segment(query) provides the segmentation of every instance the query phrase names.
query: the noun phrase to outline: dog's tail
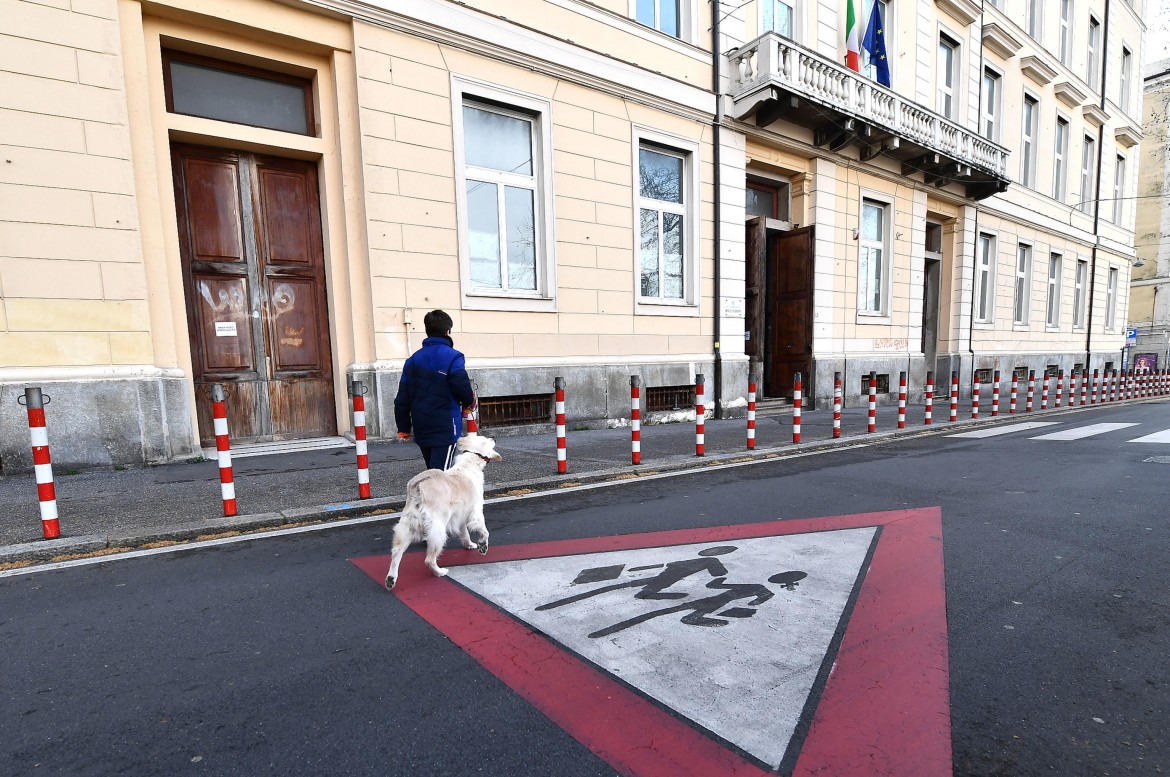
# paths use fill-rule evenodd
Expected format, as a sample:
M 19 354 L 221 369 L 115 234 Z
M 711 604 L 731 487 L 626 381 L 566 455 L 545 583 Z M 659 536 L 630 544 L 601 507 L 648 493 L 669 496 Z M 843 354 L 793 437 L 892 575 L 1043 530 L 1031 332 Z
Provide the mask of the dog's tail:
M 404 511 L 415 509 L 422 507 L 424 503 L 422 493 L 422 488 L 423 484 L 432 479 L 441 475 L 443 471 L 435 469 L 428 469 L 412 478 L 407 485 L 406 502 L 404 506 Z

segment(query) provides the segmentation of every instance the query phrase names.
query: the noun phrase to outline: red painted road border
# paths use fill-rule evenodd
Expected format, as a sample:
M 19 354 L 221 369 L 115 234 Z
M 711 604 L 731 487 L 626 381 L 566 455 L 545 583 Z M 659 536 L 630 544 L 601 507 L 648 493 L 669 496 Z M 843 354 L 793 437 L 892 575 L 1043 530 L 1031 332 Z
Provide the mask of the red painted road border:
M 466 550 L 447 550 L 443 563 L 450 566 L 879 526 L 881 532 L 797 760 L 791 777 L 871 776 L 932 777 L 952 774 L 948 651 L 940 508 L 919 509 L 493 547 L 489 558 Z M 421 552 L 406 556 L 394 595 L 562 728 L 621 773 L 633 777 L 670 777 L 774 774 L 730 750 L 611 677 L 448 579 L 434 578 L 421 563 Z M 369 556 L 350 560 L 381 585 L 385 578 L 389 556 Z

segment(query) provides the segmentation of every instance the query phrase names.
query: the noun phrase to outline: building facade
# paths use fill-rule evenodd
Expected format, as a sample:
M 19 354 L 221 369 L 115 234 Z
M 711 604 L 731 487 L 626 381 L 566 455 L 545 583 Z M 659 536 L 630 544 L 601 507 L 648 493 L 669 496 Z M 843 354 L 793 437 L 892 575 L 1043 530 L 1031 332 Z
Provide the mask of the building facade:
M 1126 318 L 1135 212 L 1123 195 L 1136 187 L 1142 22 L 1140 1 L 1007 2 L 880 0 L 891 86 L 879 86 L 877 64 L 847 69 L 846 0 L 709 4 L 695 0 L 291 0 L 0 0 L 0 408 L 0 466 L 9 473 L 30 465 L 18 395 L 33 384 L 50 393 L 54 460 L 66 465 L 151 463 L 193 456 L 211 442 L 210 387 L 225 384 L 234 438 L 241 442 L 336 436 L 349 431 L 349 380 L 367 385 L 371 436 L 393 435 L 392 401 L 402 362 L 423 339 L 422 316 L 434 307 L 450 311 L 490 426 L 550 421 L 553 377 L 567 378 L 570 425 L 600 424 L 629 416 L 629 375 L 638 374 L 655 407 L 683 406 L 698 373 L 718 414 L 742 413 L 749 371 L 762 373 L 765 397 L 790 397 L 793 373 L 803 372 L 815 404 L 827 401 L 837 371 L 854 399 L 871 369 L 893 386 L 904 369 L 919 391 L 927 370 L 969 383 L 977 371 L 1117 366 Z M 856 2 L 864 26 L 875 4 Z
M 1138 193 L 1135 244 L 1140 266 L 1135 268 L 1131 284 L 1130 326 L 1136 329 L 1136 342 L 1130 347 L 1131 361 L 1138 368 L 1163 369 L 1170 363 L 1170 155 L 1167 150 L 1170 138 L 1170 60 L 1164 59 L 1147 65 L 1145 76 L 1143 130 L 1145 137 L 1142 143 Z

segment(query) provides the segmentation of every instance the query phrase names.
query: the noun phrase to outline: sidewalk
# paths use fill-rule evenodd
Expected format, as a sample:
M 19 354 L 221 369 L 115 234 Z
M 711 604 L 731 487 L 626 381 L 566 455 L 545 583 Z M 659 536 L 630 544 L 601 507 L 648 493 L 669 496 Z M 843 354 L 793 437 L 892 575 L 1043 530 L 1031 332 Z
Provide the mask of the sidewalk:
M 403 504 L 406 482 L 422 469 L 422 459 L 414 443 L 370 442 L 369 450 L 372 499 L 358 500 L 354 449 L 350 447 L 236 459 L 233 463 L 240 516 L 223 518 L 216 461 L 171 464 L 123 471 L 97 470 L 71 475 L 55 471 L 61 533 L 59 540 L 42 540 L 35 481 L 31 474 L 0 478 L 0 568 L 71 556 L 164 543 L 379 512 L 396 512 Z M 979 421 L 971 422 L 969 401 L 961 404 L 958 424 L 948 423 L 948 402 L 935 401 L 933 426 L 924 426 L 922 405 L 907 408 L 906 430 L 897 430 L 897 406 L 878 407 L 876 433 L 867 433 L 867 410 L 858 408 L 842 411 L 842 438 L 832 439 L 832 410 L 803 411 L 801 444 L 792 444 L 792 411 L 757 419 L 756 450 L 746 449 L 746 419 L 705 420 L 705 457 L 696 457 L 694 422 L 642 426 L 640 466 L 632 466 L 629 428 L 567 432 L 568 475 L 556 474 L 556 440 L 552 430 L 538 435 L 495 437 L 503 462 L 490 464 L 485 473 L 488 496 L 682 469 L 705 467 L 720 462 L 780 457 L 814 450 L 926 433 L 941 433 L 976 424 L 1025 420 L 1071 410 L 1008 414 L 1005 402 L 997 419 L 990 418 L 990 397 L 986 397 Z

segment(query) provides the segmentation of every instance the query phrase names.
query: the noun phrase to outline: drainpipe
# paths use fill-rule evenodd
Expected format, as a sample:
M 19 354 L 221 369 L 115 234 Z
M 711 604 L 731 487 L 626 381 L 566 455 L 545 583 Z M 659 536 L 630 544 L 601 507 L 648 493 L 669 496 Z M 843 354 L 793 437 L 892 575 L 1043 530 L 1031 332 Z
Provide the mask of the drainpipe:
M 1094 241 L 1091 251 L 1091 258 L 1087 292 L 1086 350 L 1085 369 L 1091 363 L 1094 303 L 1098 249 L 1103 164 L 1105 128 L 1103 123 L 1098 130 L 1096 175 L 1094 205 L 1093 231 Z M 1106 0 L 1104 16 L 1103 37 L 1101 48 L 1101 76 L 1098 84 L 1100 91 L 1100 109 L 1105 111 L 1108 64 L 1107 52 L 1108 48 L 1111 0 Z
M 713 186 L 713 206 L 714 281 L 713 288 L 714 297 L 713 324 L 714 388 L 713 400 L 716 419 L 725 418 L 722 401 L 723 389 L 723 375 L 721 351 L 721 213 L 721 162 L 720 155 L 722 111 L 720 76 L 719 3 L 712 1 L 712 66 L 713 90 L 716 101 L 716 108 L 713 123 L 713 161 L 714 165 Z

